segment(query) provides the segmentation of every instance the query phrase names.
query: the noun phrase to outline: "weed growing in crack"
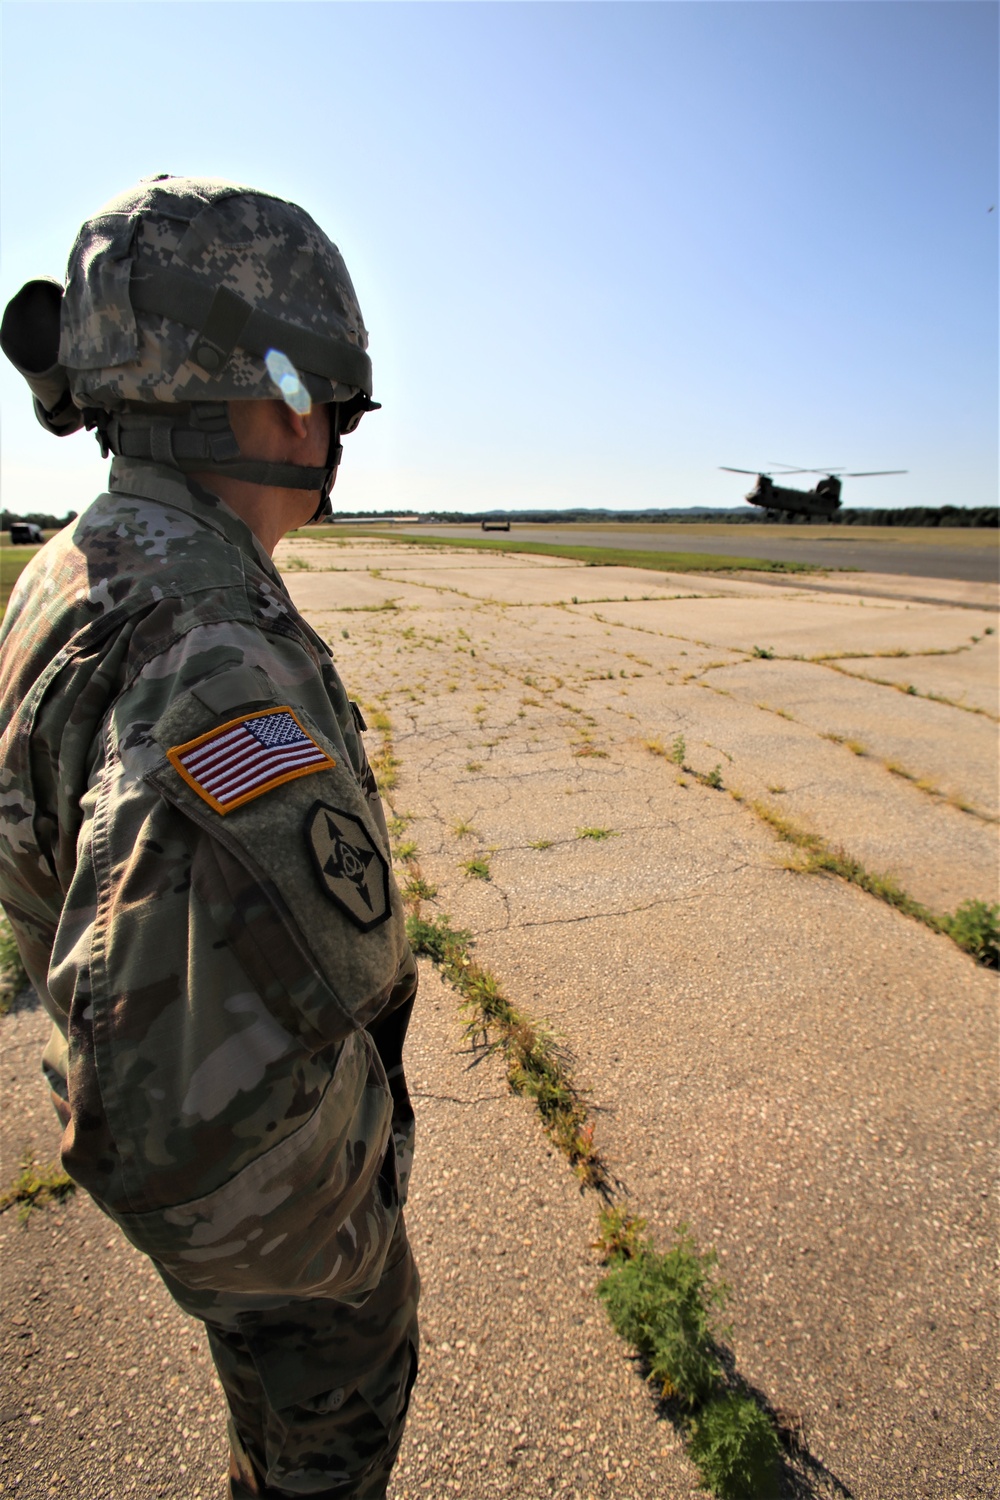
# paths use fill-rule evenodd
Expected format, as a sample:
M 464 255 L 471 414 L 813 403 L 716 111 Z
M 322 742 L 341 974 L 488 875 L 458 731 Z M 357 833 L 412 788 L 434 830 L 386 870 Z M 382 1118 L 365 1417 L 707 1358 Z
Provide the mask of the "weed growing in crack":
M 996 967 L 1000 961 L 1000 907 L 975 900 L 963 901 L 954 914 L 936 913 L 909 895 L 892 876 L 870 872 L 858 861 L 841 850 L 832 850 L 821 836 L 800 827 L 775 809 L 756 801 L 750 804 L 754 812 L 771 827 L 780 839 L 801 850 L 805 857 L 802 863 L 788 867 L 798 873 L 824 872 L 836 875 L 931 929 L 949 937 L 961 948 L 985 966 Z
M 619 831 L 603 827 L 577 827 L 576 832 L 577 839 L 587 839 L 595 841 L 602 841 L 614 837 L 621 836 Z
M 674 1243 L 664 1252 L 658 1252 L 646 1232 L 646 1222 L 617 1204 L 601 1210 L 597 1246 L 609 1270 L 597 1289 L 616 1332 L 636 1347 L 646 1363 L 649 1379 L 659 1384 L 661 1395 L 682 1409 L 678 1423 L 703 1484 L 723 1500 L 768 1500 L 777 1493 L 779 1437 L 771 1417 L 743 1390 L 726 1385 L 719 1342 L 730 1334 L 718 1321 L 728 1297 L 728 1286 L 717 1277 L 715 1251 L 700 1251 L 685 1223 L 678 1226 Z
M 530 841 L 528 847 L 534 850 L 543 850 L 552 847 L 554 841 L 550 839 L 542 839 Z
M 687 751 L 686 742 L 683 734 L 677 734 L 673 740 L 670 753 L 670 758 L 673 763 L 679 767 L 683 767 L 685 760 Z
M 968 900 L 959 906 L 949 920 L 949 936 L 985 966 L 1000 967 L 1000 905 L 986 903 L 980 900 Z
M 598 1224 L 598 1238 L 592 1247 L 600 1252 L 602 1263 L 607 1264 L 616 1259 L 629 1259 L 652 1248 L 652 1241 L 646 1236 L 647 1220 L 634 1215 L 623 1205 L 609 1204 L 600 1210 Z
M 774 658 L 774 652 L 773 648 L 763 648 L 754 644 L 753 649 L 754 658 L 770 660 Z
M 582 1096 L 574 1083 L 569 1060 L 547 1028 L 519 1011 L 504 996 L 496 979 L 471 956 L 472 938 L 467 931 L 452 929 L 445 915 L 432 922 L 413 914 L 407 920 L 407 935 L 414 952 L 429 955 L 462 996 L 462 1004 L 469 1016 L 466 1035 L 503 1054 L 511 1089 L 534 1100 L 547 1134 L 566 1156 L 583 1185 L 607 1191 L 607 1172 L 594 1146 L 594 1134 Z
M 394 853 L 397 860 L 404 862 L 411 860 L 417 855 L 418 847 L 415 841 L 410 840 L 401 843 L 396 846 Z
M 383 795 L 395 788 L 397 784 L 399 763 L 393 752 L 391 740 L 387 738 L 382 745 L 370 758 L 370 764 L 375 776 L 379 792 Z
M 475 834 L 476 830 L 470 820 L 459 818 L 452 823 L 452 831 L 456 837 L 460 838 L 468 835 Z
M 490 860 L 486 855 L 472 858 L 464 862 L 461 867 L 469 877 L 488 881 L 491 879 Z
M 478 773 L 483 769 L 482 764 L 478 762 L 470 761 L 465 764 L 465 771 L 472 773 Z
M 698 1470 L 702 1485 L 724 1500 L 742 1500 L 746 1497 L 765 1500 L 777 1495 L 777 1462 L 779 1455 L 779 1439 L 772 1420 L 751 1397 L 739 1391 L 727 1391 L 706 1404 L 694 1418 L 688 1443 L 688 1454 Z
M 433 899 L 437 892 L 437 888 L 426 880 L 420 872 L 413 869 L 401 889 L 404 899 L 413 902 Z
M 21 1160 L 19 1173 L 10 1186 L 0 1196 L 0 1213 L 18 1203 L 18 1221 L 24 1224 L 33 1208 L 61 1200 L 74 1191 L 76 1184 L 61 1168 L 52 1163 L 39 1167 L 31 1153 L 26 1151 Z
M 699 776 L 698 779 L 706 786 L 713 789 L 723 789 L 723 783 L 721 767 L 721 763 L 717 763 L 715 767 L 710 771 Z
M 716 1277 L 717 1258 L 713 1250 L 700 1252 L 686 1225 L 678 1225 L 676 1241 L 664 1254 L 645 1244 L 633 1255 L 617 1254 L 598 1290 L 615 1330 L 638 1349 L 649 1364 L 649 1377 L 658 1383 L 662 1396 L 693 1410 L 710 1398 L 723 1376 L 716 1341 L 729 1331 L 718 1326 L 718 1314 L 727 1299 L 728 1287 Z

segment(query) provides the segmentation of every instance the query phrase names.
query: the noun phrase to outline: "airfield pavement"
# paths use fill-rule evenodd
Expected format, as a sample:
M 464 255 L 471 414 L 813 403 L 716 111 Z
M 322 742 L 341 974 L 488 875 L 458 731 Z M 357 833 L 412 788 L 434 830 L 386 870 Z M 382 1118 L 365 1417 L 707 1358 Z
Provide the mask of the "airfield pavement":
M 683 1219 L 703 1246 L 714 1245 L 728 1283 L 735 1367 L 804 1438 L 784 1472 L 783 1494 L 879 1500 L 963 1500 L 1000 1494 L 996 1241 L 997 978 L 943 936 L 833 875 L 805 873 L 754 804 L 814 833 L 937 912 L 998 897 L 998 588 L 989 582 L 919 581 L 884 574 L 801 579 L 661 573 L 362 540 L 289 540 L 277 553 L 295 601 L 332 647 L 350 692 L 389 717 L 399 779 L 389 798 L 436 896 L 423 907 L 474 933 L 477 954 L 516 1005 L 555 1028 L 589 1097 L 599 1151 L 662 1247 Z M 423 1282 L 423 1360 L 392 1498 L 670 1500 L 702 1494 L 678 1436 L 597 1302 L 596 1211 L 525 1101 L 509 1094 L 499 1058 L 469 1050 L 454 994 L 422 960 L 422 987 L 406 1056 L 419 1133 L 408 1217 Z M 5 1270 L 0 1494 L 207 1500 L 223 1492 L 222 1399 L 196 1327 L 176 1311 L 150 1269 L 81 1197 L 0 1225 Z M 36 1067 L 45 1021 L 28 996 L 0 1025 L 4 1066 L 3 1181 L 24 1147 L 51 1159 L 59 1141 Z M 685 771 L 662 753 L 683 736 Z M 488 863 L 489 880 L 465 872 L 471 859 Z
M 690 520 L 683 523 L 601 522 L 549 523 L 513 522 L 507 538 L 511 540 L 648 551 L 689 552 L 806 563 L 829 569 L 859 570 L 869 573 L 996 583 L 1000 580 L 1000 554 L 995 530 L 957 527 L 895 527 L 857 526 L 816 520 L 808 523 L 732 523 Z M 422 522 L 417 529 L 405 523 L 393 523 L 392 529 L 431 537 L 482 538 L 482 527 L 472 524 L 435 524 Z

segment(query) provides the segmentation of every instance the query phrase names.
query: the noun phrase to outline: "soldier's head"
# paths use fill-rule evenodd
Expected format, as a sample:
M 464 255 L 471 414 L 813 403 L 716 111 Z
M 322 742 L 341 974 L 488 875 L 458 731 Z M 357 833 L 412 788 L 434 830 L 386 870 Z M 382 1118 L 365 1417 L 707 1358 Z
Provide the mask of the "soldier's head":
M 341 455 L 340 437 L 354 430 L 365 412 L 375 408 L 366 331 L 350 277 L 336 246 L 301 208 L 270 195 L 222 181 L 164 176 L 144 181 L 110 202 L 83 225 L 69 257 L 66 286 L 48 277 L 30 282 L 9 302 L 0 332 L 3 350 L 29 382 L 38 419 L 57 436 L 92 428 L 106 453 L 172 466 L 189 475 L 225 477 L 253 485 L 318 492 L 325 509 Z

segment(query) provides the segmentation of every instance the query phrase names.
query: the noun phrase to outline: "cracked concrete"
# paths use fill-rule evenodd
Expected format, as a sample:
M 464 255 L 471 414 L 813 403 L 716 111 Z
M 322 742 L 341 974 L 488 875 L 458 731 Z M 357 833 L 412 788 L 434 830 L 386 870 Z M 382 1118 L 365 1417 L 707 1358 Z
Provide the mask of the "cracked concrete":
M 579 566 L 561 559 L 442 553 L 388 543 L 291 541 L 279 552 L 292 593 L 330 643 L 353 695 L 389 711 L 400 770 L 392 801 L 435 897 L 424 906 L 474 933 L 478 953 L 516 1005 L 557 1028 L 588 1094 L 601 1151 L 662 1244 L 681 1218 L 716 1249 L 732 1289 L 733 1354 L 744 1377 L 805 1425 L 807 1458 L 785 1472 L 785 1494 L 880 1500 L 966 1500 L 998 1494 L 995 1251 L 989 1156 L 996 1140 L 996 980 L 945 939 L 836 880 L 783 869 L 786 850 L 748 806 L 758 797 L 943 910 L 972 895 L 996 899 L 996 752 L 996 587 L 945 581 L 890 578 L 782 579 L 697 577 Z M 392 1496 L 568 1496 L 657 1500 L 698 1494 L 694 1473 L 593 1296 L 595 1210 L 546 1140 L 530 1107 L 506 1094 L 499 1059 L 468 1054 L 452 995 L 427 968 L 407 1058 L 419 1124 L 410 1223 L 424 1280 L 425 1357 Z M 0 1482 L 22 1495 L 219 1494 L 222 1448 L 217 1395 L 189 1328 L 127 1246 L 114 1236 L 91 1274 L 99 1217 L 86 1202 L 17 1225 L 1 1220 L 8 1305 L 28 1321 L 9 1330 L 13 1387 Z M 35 1013 L 0 1022 L 8 1074 L 7 1163 L 24 1138 L 49 1157 L 57 1137 L 35 1070 Z M 143 1305 L 123 1303 L 100 1364 L 62 1361 L 66 1330 L 105 1318 L 108 1290 L 142 1285 Z M 195 1409 L 182 1489 L 156 1466 L 155 1422 L 179 1425 Z M 462 862 L 488 857 L 490 880 L 469 879 Z M 33 1356 L 16 1365 L 22 1327 L 31 1328 Z M 677 735 L 684 738 L 684 770 L 668 758 Z M 833 667 L 889 680 L 887 686 L 842 676 Z M 721 791 L 696 780 L 720 766 Z M 886 769 L 894 757 L 924 788 Z
M 784 849 L 747 806 L 758 797 L 942 911 L 973 895 L 997 899 L 995 721 L 925 697 L 921 667 L 947 661 L 949 696 L 987 709 L 983 685 L 996 670 L 996 589 L 921 581 L 925 602 L 915 606 L 897 579 L 833 596 L 798 580 L 668 578 L 526 558 L 470 567 L 453 560 L 461 594 L 427 593 L 413 638 L 403 641 L 389 618 L 338 647 L 348 675 L 391 712 L 402 770 L 393 798 L 436 899 L 425 907 L 474 932 L 478 953 L 515 1003 L 552 1024 L 576 1058 L 613 1176 L 623 1179 L 662 1243 L 680 1217 L 716 1248 L 733 1288 L 734 1349 L 740 1370 L 778 1406 L 802 1413 L 811 1454 L 828 1469 L 809 1494 L 837 1482 L 856 1497 L 980 1496 L 997 1492 L 994 1248 L 987 1151 L 995 1136 L 996 980 L 942 938 L 839 881 L 784 870 Z M 399 579 L 448 577 L 446 553 L 423 572 L 419 554 L 359 543 L 357 556 Z M 316 579 L 292 584 L 335 634 Z M 467 879 L 460 866 L 472 854 L 490 854 L 490 882 Z M 684 771 L 668 759 L 676 736 L 684 736 Z M 600 843 L 578 836 L 583 826 L 613 829 Z M 719 765 L 722 791 L 696 781 Z M 476 830 L 460 839 L 450 827 L 460 817 Z M 899 671 L 886 685 L 858 679 Z M 462 1485 L 478 1495 L 473 1464 Z

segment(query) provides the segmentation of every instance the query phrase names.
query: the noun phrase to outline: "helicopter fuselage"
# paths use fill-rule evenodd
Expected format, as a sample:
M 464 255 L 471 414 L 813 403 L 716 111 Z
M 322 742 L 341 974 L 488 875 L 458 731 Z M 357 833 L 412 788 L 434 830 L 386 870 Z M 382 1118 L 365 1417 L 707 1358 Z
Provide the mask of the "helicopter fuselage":
M 841 506 L 840 494 L 841 486 L 839 479 L 834 476 L 829 476 L 821 480 L 814 489 L 806 491 L 776 485 L 769 476 L 760 474 L 753 490 L 745 496 L 747 501 L 766 510 L 813 516 L 832 516 Z

